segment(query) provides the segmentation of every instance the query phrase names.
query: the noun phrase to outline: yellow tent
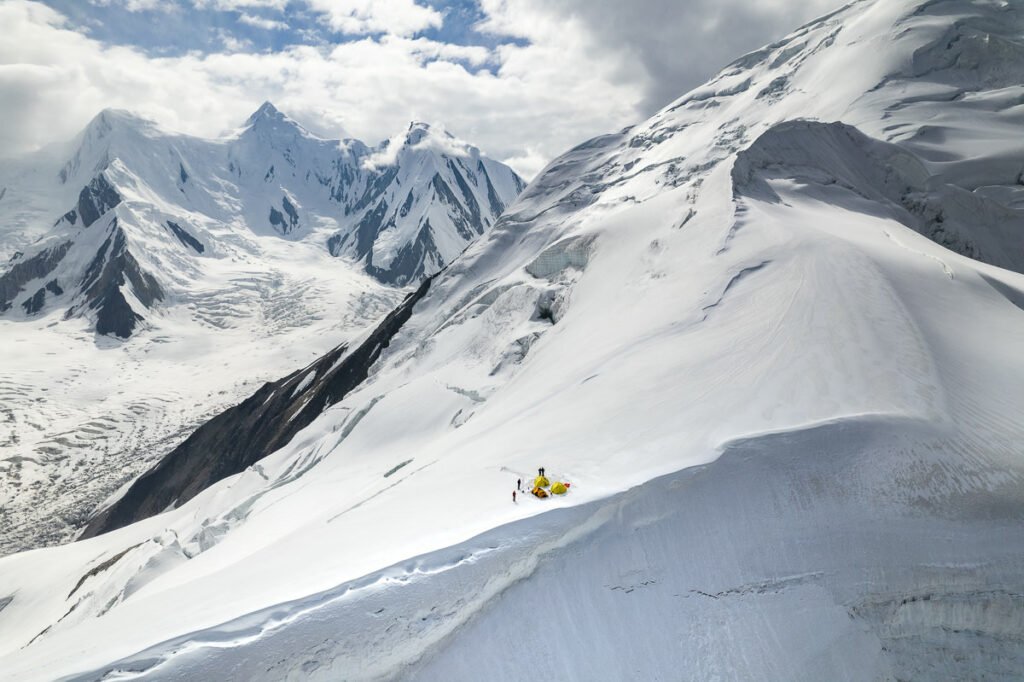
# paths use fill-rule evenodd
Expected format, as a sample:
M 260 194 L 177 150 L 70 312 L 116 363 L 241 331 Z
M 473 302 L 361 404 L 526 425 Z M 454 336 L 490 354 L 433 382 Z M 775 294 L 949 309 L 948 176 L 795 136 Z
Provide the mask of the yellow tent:
M 567 492 L 567 488 L 564 483 L 560 482 L 556 482 L 551 485 L 550 489 L 551 493 L 559 495 L 565 494 Z
M 535 487 L 544 488 L 550 485 L 549 481 L 546 477 L 542 476 L 538 476 L 535 480 Z
M 544 498 L 548 497 L 548 493 L 544 489 L 539 487 L 536 487 L 530 492 L 534 495 L 539 498 Z

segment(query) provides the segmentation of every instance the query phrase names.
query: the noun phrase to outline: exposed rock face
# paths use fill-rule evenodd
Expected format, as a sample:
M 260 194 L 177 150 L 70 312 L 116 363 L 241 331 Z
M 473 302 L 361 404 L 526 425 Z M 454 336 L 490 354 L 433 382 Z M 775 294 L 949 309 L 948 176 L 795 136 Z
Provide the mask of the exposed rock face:
M 413 123 L 390 164 L 375 170 L 352 210 L 359 218 L 353 229 L 341 230 L 328 238 L 327 247 L 334 256 L 346 256 L 362 263 L 367 273 L 385 283 L 402 286 L 437 272 L 462 251 L 468 243 L 485 232 L 525 186 L 524 182 L 507 168 L 481 158 L 475 149 L 465 157 L 438 155 L 429 149 L 429 141 L 440 134 L 425 124 Z
M 402 285 L 411 277 L 415 277 L 426 269 L 443 264 L 444 260 L 435 243 L 431 226 L 428 219 L 418 233 L 415 240 L 404 245 L 386 268 L 377 267 L 373 262 L 372 253 L 367 253 L 366 271 L 379 280 L 387 284 Z
M 363 343 L 349 353 L 347 346 L 341 346 L 322 357 L 311 366 L 264 386 L 244 402 L 227 410 L 202 426 L 156 466 L 136 480 L 121 498 L 90 521 L 81 537 L 92 537 L 162 512 L 169 506 L 182 504 L 215 482 L 239 472 L 288 443 L 295 434 L 309 424 L 327 407 L 337 402 L 366 379 L 370 368 L 413 312 L 413 307 L 429 290 L 431 279 L 426 279 L 402 304 L 388 315 Z
M 187 231 L 175 222 L 171 221 L 167 221 L 167 225 L 182 244 L 193 249 L 198 253 L 202 254 L 205 250 L 204 245 Z
M 290 234 L 299 227 L 299 216 L 296 208 L 289 200 L 287 196 L 282 197 L 282 212 L 272 207 L 269 214 L 269 221 L 273 228 L 284 235 Z
M 165 296 L 155 278 L 141 269 L 137 261 L 128 250 L 125 235 L 114 219 L 111 233 L 103 243 L 88 267 L 80 285 L 85 297 L 84 305 L 96 312 L 96 331 L 100 334 L 113 334 L 122 338 L 128 338 L 134 330 L 137 323 L 143 319 L 132 307 L 126 298 L 122 287 L 128 283 L 137 300 L 148 308 Z M 76 311 L 74 307 L 68 315 Z
M 65 256 L 74 242 L 68 241 L 54 247 L 45 249 L 28 259 L 17 262 L 4 274 L 0 278 L 0 313 L 9 309 L 14 298 L 23 291 L 24 285 L 35 279 L 46 277 L 53 271 Z
M 89 227 L 101 217 L 106 212 L 120 203 L 121 198 L 117 191 L 112 187 L 102 173 L 96 177 L 80 192 L 77 207 L 78 214 L 81 218 L 84 227 Z
M 22 306 L 25 310 L 27 314 L 34 314 L 38 312 L 42 309 L 45 299 L 46 291 L 41 287 L 33 296 L 22 303 Z

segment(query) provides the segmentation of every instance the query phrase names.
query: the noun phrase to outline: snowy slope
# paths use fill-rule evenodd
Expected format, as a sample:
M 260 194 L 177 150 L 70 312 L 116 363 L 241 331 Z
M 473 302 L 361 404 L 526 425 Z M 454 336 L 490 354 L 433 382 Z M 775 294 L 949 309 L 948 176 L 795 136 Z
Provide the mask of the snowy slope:
M 590 141 L 551 163 L 487 234 L 435 279 L 359 385 L 334 400 L 284 447 L 174 509 L 86 541 L 0 559 L 0 663 L 12 678 L 173 679 L 234 675 L 248 679 L 471 678 L 486 661 L 488 679 L 520 679 L 533 660 L 558 679 L 728 676 L 766 679 L 1013 678 L 1022 668 L 1024 559 L 1024 421 L 1024 291 L 1019 224 L 1024 143 L 1020 138 L 1024 18 L 1012 2 L 880 0 L 855 3 L 728 67 L 722 74 L 635 128 Z M 574 484 L 565 498 L 509 500 L 514 481 L 541 466 Z M 317 384 L 295 377 L 285 384 L 296 401 Z
M 296 370 L 382 317 L 403 295 L 389 286 L 411 284 L 442 266 L 491 223 L 522 186 L 513 172 L 449 135 L 417 123 L 418 137 L 372 148 L 358 141 L 321 140 L 266 103 L 239 129 L 221 139 L 207 140 L 167 132 L 124 111 L 102 111 L 77 138 L 0 167 L 0 258 L 0 333 L 6 352 L 0 360 L 0 444 L 0 553 L 69 540 L 99 503 L 166 454 L 197 425 L 252 392 L 259 383 Z M 390 232 L 366 229 L 364 217 L 398 196 L 414 198 L 420 214 L 389 218 Z M 328 247 L 338 235 L 358 237 L 368 250 L 357 253 Z M 372 260 L 375 254 L 397 249 L 407 255 L 389 267 Z M 450 200 L 462 182 L 485 188 Z M 378 158 L 388 146 L 395 146 L 395 160 Z

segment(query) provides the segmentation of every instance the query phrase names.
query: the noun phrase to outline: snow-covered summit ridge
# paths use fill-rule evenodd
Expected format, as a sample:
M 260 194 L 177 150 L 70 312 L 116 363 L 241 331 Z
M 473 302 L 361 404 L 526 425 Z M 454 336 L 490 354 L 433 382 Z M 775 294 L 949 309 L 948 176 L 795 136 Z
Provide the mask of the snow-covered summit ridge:
M 291 119 L 281 112 L 269 101 L 265 101 L 246 121 L 246 126 L 253 126 L 260 122 L 287 122 L 299 127 L 301 127 Z
M 1015 615 L 1022 575 L 1024 359 L 1024 276 L 992 263 L 1018 252 L 1004 221 L 1021 211 L 1021 86 L 991 76 L 993 58 L 1014 54 L 1024 27 L 1017 3 L 882 0 L 857 2 L 740 61 L 642 124 L 587 142 L 552 162 L 493 227 L 438 276 L 363 380 L 270 456 L 176 508 L 83 543 L 0 561 L 0 573 L 17 591 L 0 617 L 4 662 L 16 678 L 131 670 L 156 679 L 243 669 L 258 677 L 387 678 L 420 671 L 424 679 L 454 678 L 485 650 L 494 679 L 520 679 L 522 662 L 492 649 L 495 631 L 564 652 L 566 679 L 623 667 L 615 647 L 580 648 L 579 641 L 613 641 L 625 629 L 652 647 L 624 675 L 712 677 L 739 670 L 774 679 L 1011 677 L 1023 662 L 1024 633 Z M 541 465 L 574 483 L 568 498 L 510 501 L 511 488 Z M 295 375 L 282 385 L 293 415 L 317 380 Z M 586 512 L 542 514 L 594 501 Z M 540 611 L 535 638 L 521 624 Z M 72 661 L 56 655 L 68 650 L 88 652 Z
M 78 286 L 91 262 L 98 268 L 110 255 L 102 250 L 107 239 L 123 241 L 125 250 L 173 301 L 205 259 L 225 256 L 221 244 L 243 230 L 254 234 L 315 243 L 388 284 L 405 286 L 440 269 L 493 223 L 524 185 L 510 168 L 482 156 L 477 149 L 421 122 L 411 124 L 398 147 L 385 142 L 373 148 L 357 140 L 327 140 L 314 135 L 267 101 L 237 130 L 223 138 L 208 140 L 163 131 L 153 123 L 124 111 L 103 110 L 65 149 L 53 182 L 46 171 L 48 156 L 37 154 L 12 167 L 0 216 L 14 217 L 43 239 L 35 246 L 15 241 L 19 261 L 35 264 L 3 273 L 1 309 L 18 318 L 36 316 L 60 306 L 96 319 L 106 305 L 85 299 Z M 131 276 L 112 272 L 112 297 L 125 299 L 114 326 L 99 324 L 100 333 L 128 337 L 159 301 L 137 290 Z M 4 213 L 35 197 L 40 197 L 33 212 Z M 54 247 L 70 242 L 66 256 L 52 257 Z M 38 226 L 57 221 L 48 232 Z M 86 232 L 97 221 L 101 227 Z

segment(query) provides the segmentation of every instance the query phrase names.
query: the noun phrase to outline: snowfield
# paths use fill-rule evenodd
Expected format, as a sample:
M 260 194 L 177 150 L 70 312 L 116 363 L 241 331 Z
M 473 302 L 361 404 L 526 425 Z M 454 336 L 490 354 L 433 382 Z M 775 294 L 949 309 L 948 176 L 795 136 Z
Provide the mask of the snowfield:
M 1024 14 L 1017 2 L 862 0 L 732 64 L 717 77 L 637 126 L 587 142 L 551 163 L 489 231 L 437 276 L 361 382 L 276 452 L 177 507 L 89 540 L 0 558 L 0 665 L 10 679 L 474 679 L 517 680 L 533 676 L 532 662 L 556 679 L 1016 679 L 1024 667 L 1024 284 L 1021 230 L 1024 108 Z M 517 477 L 529 478 L 539 466 L 573 486 L 565 497 L 510 500 Z M 289 393 L 298 402 L 322 379 Z
M 237 131 L 214 141 L 175 134 L 123 111 L 102 111 L 77 138 L 5 165 L 0 171 L 0 259 L 0 333 L 5 348 L 0 373 L 0 554 L 70 541 L 105 500 L 168 453 L 197 426 L 254 391 L 262 383 L 294 371 L 380 320 L 402 297 L 401 287 L 438 270 L 492 223 L 523 186 L 514 172 L 447 133 L 416 122 L 404 134 L 373 149 L 356 140 L 324 140 L 308 132 L 267 102 Z

